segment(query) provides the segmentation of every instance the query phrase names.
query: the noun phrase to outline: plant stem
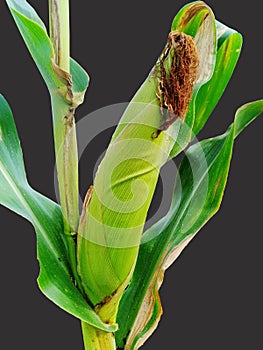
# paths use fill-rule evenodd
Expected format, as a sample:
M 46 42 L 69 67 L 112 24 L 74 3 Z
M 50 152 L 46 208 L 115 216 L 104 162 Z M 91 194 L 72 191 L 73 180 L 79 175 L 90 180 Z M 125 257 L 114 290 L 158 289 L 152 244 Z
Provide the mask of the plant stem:
M 80 291 L 84 294 L 81 280 L 78 274 L 77 267 L 75 235 L 77 231 L 79 220 L 79 213 L 78 200 L 79 196 L 78 185 L 78 163 L 77 144 L 74 115 L 75 111 L 74 97 L 72 89 L 72 82 L 70 72 L 70 36 L 69 13 L 69 0 L 49 0 L 50 28 L 50 36 L 53 44 L 55 56 L 52 62 L 54 71 L 65 86 L 53 93 L 52 98 L 52 105 L 54 133 L 57 173 L 61 206 L 64 222 L 64 229 L 66 236 L 66 240 L 68 251 L 68 257 L 69 261 L 75 281 Z M 82 328 L 85 350 L 116 350 L 114 334 L 100 330 L 86 323 L 82 322 Z
M 49 0 L 50 37 L 53 45 L 55 56 L 52 61 L 54 70 L 61 81 L 65 85 L 53 93 L 52 98 L 52 105 L 56 161 L 60 200 L 64 223 L 64 231 L 67 236 L 68 256 L 72 269 L 73 275 L 79 286 L 81 285 L 76 266 L 76 245 L 73 237 L 76 233 L 79 219 L 78 199 L 79 195 L 78 184 L 78 160 L 77 145 L 74 115 L 75 111 L 73 99 L 72 84 L 70 72 L 70 31 L 69 8 L 69 0 Z
M 75 127 L 72 86 L 70 71 L 70 36 L 69 13 L 69 0 L 49 0 L 50 34 L 51 40 L 53 44 L 55 55 L 53 64 L 54 70 L 57 74 L 59 79 L 65 84 L 64 88 L 59 89 L 52 99 L 52 103 L 54 130 L 54 136 L 59 189 L 60 199 L 62 211 L 64 218 L 66 234 L 75 234 L 78 224 L 79 217 L 78 200 L 78 163 L 77 144 Z
M 64 222 L 64 232 L 67 237 L 68 253 L 69 261 L 76 281 L 78 281 L 79 277 L 77 273 L 76 263 L 76 247 L 74 239 L 74 236 L 76 232 L 79 218 L 78 203 L 78 162 L 77 145 L 74 119 L 69 121 L 69 106 L 63 97 L 58 94 L 52 97 L 52 102 L 53 118 L 56 161 L 58 181 L 61 206 Z
M 55 57 L 56 63 L 60 68 L 69 73 L 70 73 L 70 31 L 69 8 L 69 0 L 49 0 L 49 5 L 50 27 L 50 35 L 55 51 Z
M 82 322 L 82 328 L 83 338 L 85 350 L 114 350 L 116 349 L 116 345 L 114 335 L 113 333 L 106 332 L 98 329 L 84 322 Z

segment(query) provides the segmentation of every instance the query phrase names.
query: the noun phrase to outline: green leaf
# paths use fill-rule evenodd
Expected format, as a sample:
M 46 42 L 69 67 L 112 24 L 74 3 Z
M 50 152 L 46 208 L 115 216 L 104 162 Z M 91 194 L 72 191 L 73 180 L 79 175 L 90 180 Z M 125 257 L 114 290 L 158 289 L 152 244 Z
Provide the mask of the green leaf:
M 255 119 L 263 112 L 263 105 L 262 100 L 258 100 L 258 101 L 248 103 L 239 108 L 236 115 L 235 122 L 235 137 L 236 137 Z
M 7 3 L 9 7 L 17 11 L 22 14 L 26 17 L 37 23 L 42 27 L 45 29 L 45 26 L 43 22 L 39 17 L 35 10 L 29 5 L 27 1 L 21 0 L 6 0 Z
M 38 279 L 39 287 L 46 296 L 56 304 L 66 311 L 78 318 L 98 328 L 108 331 L 113 331 L 116 329 L 115 325 L 107 325 L 103 323 L 84 298 L 72 281 L 72 274 L 67 261 L 67 251 L 65 247 L 63 235 L 63 222 L 60 207 L 52 201 L 33 190 L 29 185 L 26 178 L 22 153 L 19 140 L 10 108 L 4 98 L 0 94 L 0 203 L 30 221 L 33 225 L 37 234 L 37 245 L 38 257 L 40 265 L 40 274 Z
M 219 209 L 222 199 L 228 175 L 234 139 L 241 131 L 263 111 L 263 99 L 243 106 L 237 110 L 234 122 L 225 134 L 193 145 L 187 151 L 180 165 L 176 181 L 172 205 L 166 216 L 148 230 L 143 237 L 135 270 L 131 283 L 121 301 L 117 320 L 120 325 L 120 329 L 116 334 L 117 343 L 121 348 L 125 342 L 128 349 L 134 349 L 145 341 L 155 329 L 161 315 L 161 308 L 158 291 L 162 282 L 164 272 L 179 255 L 184 248 L 202 227 Z
M 241 34 L 216 21 L 217 26 L 218 48 L 216 59 L 216 64 L 212 78 L 204 85 L 199 89 L 195 103 L 195 121 L 193 127 L 193 136 L 197 135 L 203 127 L 220 99 L 232 75 L 240 55 L 242 44 L 242 38 Z
M 72 77 L 73 83 L 72 89 L 74 94 L 84 94 L 89 84 L 89 77 L 86 72 L 75 60 L 71 58 L 70 63 L 70 69 Z
M 58 78 L 55 73 L 52 67 L 51 59 L 54 55 L 53 47 L 47 33 L 43 23 L 38 16 L 35 11 L 26 1 L 22 0 L 17 1 L 15 0 L 6 0 L 7 3 L 19 30 L 27 46 L 29 51 L 45 81 L 50 91 L 51 91 L 59 87 L 63 86 L 62 82 Z
M 57 72 L 55 72 L 52 63 L 52 58 L 54 58 L 54 52 L 52 44 L 44 24 L 32 6 L 25 0 L 6 0 L 7 4 L 27 47 L 43 78 L 46 83 L 51 94 L 57 93 L 57 89 L 65 86 L 67 82 L 63 82 Z M 73 84 L 73 93 L 77 93 L 78 101 L 82 102 L 84 95 L 89 83 L 89 78 L 87 74 L 77 62 L 71 59 L 71 72 Z M 81 99 L 79 96 L 81 93 Z

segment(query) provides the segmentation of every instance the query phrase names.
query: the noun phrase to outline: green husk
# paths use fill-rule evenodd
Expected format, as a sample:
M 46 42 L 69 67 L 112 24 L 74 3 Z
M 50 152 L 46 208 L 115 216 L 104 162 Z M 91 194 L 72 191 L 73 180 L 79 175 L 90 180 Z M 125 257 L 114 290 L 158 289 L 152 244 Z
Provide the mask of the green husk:
M 199 89 L 212 75 L 215 58 L 215 26 L 214 17 L 209 7 L 202 3 L 198 2 L 185 7 L 185 12 L 181 14 L 179 30 L 173 30 L 169 36 L 167 45 L 158 61 L 152 70 L 149 76 L 132 100 L 124 114 L 113 136 L 109 147 L 96 175 L 94 186 L 89 193 L 89 201 L 85 202 L 78 232 L 78 270 L 82 280 L 84 289 L 90 300 L 100 314 L 103 307 L 111 310 L 107 316 L 111 321 L 115 320 L 119 300 L 122 295 L 123 288 L 129 283 L 137 256 L 146 215 L 154 193 L 160 169 L 170 158 L 170 154 L 176 143 L 180 153 L 191 139 L 191 126 L 194 121 L 194 99 Z M 189 53 L 188 65 L 182 77 L 190 76 L 185 85 L 190 90 L 190 81 L 195 83 L 190 92 L 192 99 L 187 102 L 187 106 L 183 105 L 177 96 L 182 89 L 185 97 L 189 91 L 183 91 L 184 85 L 180 86 L 181 90 L 173 86 L 174 96 L 169 95 L 169 89 L 173 76 L 174 62 L 185 69 L 183 58 Z M 190 18 L 193 28 L 194 38 L 184 33 L 184 29 L 189 27 L 186 18 L 189 10 L 193 14 Z M 209 69 L 203 61 L 195 72 L 196 59 L 195 54 L 210 62 Z M 113 297 L 119 296 L 114 308 L 110 307 Z M 199 20 L 193 21 L 196 15 Z M 175 73 L 180 74 L 180 68 Z M 163 109 L 168 107 L 168 113 Z M 183 121 L 188 120 L 188 125 Z

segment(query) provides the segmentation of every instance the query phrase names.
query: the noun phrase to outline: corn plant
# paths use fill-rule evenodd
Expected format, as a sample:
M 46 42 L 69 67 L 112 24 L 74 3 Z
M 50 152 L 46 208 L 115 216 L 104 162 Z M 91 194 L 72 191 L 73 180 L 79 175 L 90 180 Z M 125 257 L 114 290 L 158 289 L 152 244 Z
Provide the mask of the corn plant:
M 159 293 L 165 271 L 175 260 L 204 225 L 219 210 L 227 180 L 235 138 L 263 111 L 263 100 L 247 103 L 237 110 L 233 122 L 223 135 L 198 142 L 192 142 L 204 126 L 223 93 L 232 75 L 240 54 L 243 39 L 239 33 L 216 20 L 212 11 L 204 2 L 198 1 L 185 5 L 174 18 L 166 44 L 158 60 L 122 115 L 94 179 L 79 211 L 79 190 L 78 153 L 75 120 L 76 109 L 83 102 L 89 83 L 89 75 L 70 55 L 69 0 L 49 0 L 49 30 L 29 3 L 24 0 L 6 0 L 7 5 L 22 36 L 49 90 L 51 102 L 55 152 L 60 204 L 55 203 L 33 189 L 28 183 L 21 148 L 11 110 L 5 98 L 0 96 L 0 203 L 30 221 L 35 229 L 37 237 L 37 249 L 40 268 L 38 284 L 43 294 L 61 308 L 81 321 L 85 349 L 139 349 L 156 329 L 162 313 L 162 308 Z M 175 182 L 172 202 L 168 214 L 144 232 L 144 226 L 162 166 L 184 152 L 177 174 L 171 174 Z

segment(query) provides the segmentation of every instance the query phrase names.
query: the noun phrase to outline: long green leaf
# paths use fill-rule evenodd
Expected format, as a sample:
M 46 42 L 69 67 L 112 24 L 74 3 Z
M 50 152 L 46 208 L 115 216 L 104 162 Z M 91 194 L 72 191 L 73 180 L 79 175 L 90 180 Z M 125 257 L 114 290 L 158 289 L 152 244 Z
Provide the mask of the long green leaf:
M 224 135 L 203 141 L 190 147 L 181 163 L 177 177 L 171 208 L 167 215 L 152 227 L 144 234 L 132 282 L 124 295 L 119 308 L 118 319 L 121 328 L 117 333 L 117 344 L 122 347 L 128 338 L 126 345 L 128 349 L 134 349 L 143 343 L 154 330 L 161 315 L 161 309 L 158 291 L 163 278 L 163 273 L 178 256 L 184 248 L 202 227 L 219 209 L 222 199 L 228 175 L 234 139 L 252 121 L 263 112 L 263 99 L 243 106 L 237 111 L 234 122 Z
M 107 331 L 113 331 L 117 327 L 104 324 L 89 305 L 72 281 L 72 274 L 67 261 L 67 253 L 63 239 L 63 225 L 61 211 L 59 206 L 50 200 L 33 190 L 29 185 L 26 178 L 21 148 L 11 111 L 5 99 L 0 94 L 0 203 L 10 209 L 29 220 L 33 225 L 37 234 L 38 257 L 40 265 L 40 274 L 38 279 L 39 287 L 46 296 L 56 304 L 69 313 L 94 326 Z

